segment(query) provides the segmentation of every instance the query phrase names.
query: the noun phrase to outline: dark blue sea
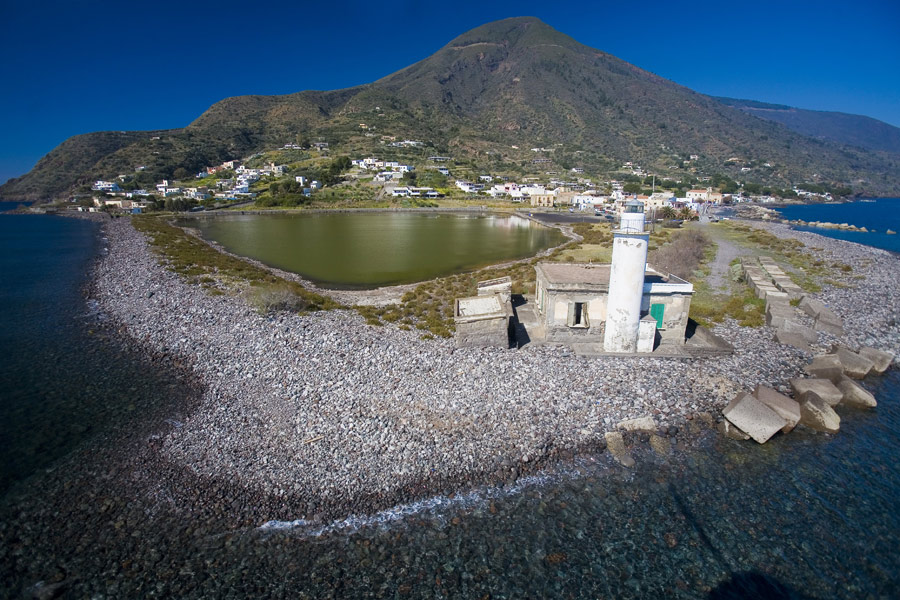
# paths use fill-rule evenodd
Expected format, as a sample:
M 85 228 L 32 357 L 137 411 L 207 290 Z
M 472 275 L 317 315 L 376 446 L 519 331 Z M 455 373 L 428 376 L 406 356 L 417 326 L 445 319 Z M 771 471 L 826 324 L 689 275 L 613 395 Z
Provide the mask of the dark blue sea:
M 900 198 L 881 198 L 879 199 L 866 199 L 847 203 L 798 205 L 786 206 L 777 210 L 787 219 L 796 220 L 826 222 L 841 224 L 845 223 L 859 227 L 864 227 L 869 231 L 865 233 L 822 228 L 798 227 L 797 229 L 814 232 L 824 236 L 856 242 L 900 253 Z M 897 232 L 897 234 L 889 234 L 888 229 Z
M 190 408 L 190 389 L 178 373 L 120 346 L 84 297 L 86 274 L 94 257 L 103 250 L 96 223 L 53 216 L 0 216 L 2 387 L 0 398 L 0 452 L 2 456 L 0 503 L 0 596 L 98 598 L 188 597 L 219 598 L 900 598 L 900 466 L 900 374 L 896 371 L 865 381 L 880 402 L 873 411 L 840 408 L 842 429 L 835 437 L 799 430 L 761 446 L 706 435 L 697 448 L 665 462 L 638 450 L 638 468 L 628 471 L 611 463 L 606 454 L 586 458 L 507 488 L 487 488 L 336 523 L 246 524 L 236 529 L 171 511 L 170 499 L 116 491 L 125 480 L 153 471 L 118 466 L 116 452 L 144 436 L 143 420 Z

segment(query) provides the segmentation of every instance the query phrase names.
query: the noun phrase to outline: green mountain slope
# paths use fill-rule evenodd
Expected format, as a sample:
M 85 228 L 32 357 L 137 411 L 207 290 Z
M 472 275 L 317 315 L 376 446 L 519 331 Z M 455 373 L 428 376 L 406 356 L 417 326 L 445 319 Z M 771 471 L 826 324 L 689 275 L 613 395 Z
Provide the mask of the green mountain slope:
M 808 110 L 782 105 L 765 103 L 756 101 L 717 97 L 718 101 L 760 118 L 780 123 L 794 131 L 810 137 L 863 148 L 871 150 L 900 153 L 900 128 L 869 117 L 838 112 Z
M 333 151 L 356 155 L 381 152 L 380 135 L 426 141 L 425 153 L 446 153 L 477 164 L 513 165 L 527 171 L 536 155 L 531 147 L 553 148 L 553 169 L 576 163 L 591 172 L 604 173 L 629 160 L 660 172 L 677 174 L 688 154 L 700 154 L 699 164 L 707 174 L 717 172 L 781 187 L 797 182 L 819 180 L 851 185 L 855 190 L 876 194 L 895 193 L 900 169 L 900 155 L 811 138 L 772 121 L 763 120 L 636 67 L 602 51 L 587 47 L 534 18 L 524 17 L 492 22 L 459 36 L 430 57 L 368 85 L 333 91 L 308 91 L 282 96 L 242 96 L 219 101 L 184 129 L 167 131 L 154 141 L 149 133 L 135 134 L 132 143 L 91 148 L 80 161 L 77 169 L 60 170 L 53 166 L 71 153 L 68 141 L 49 154 L 31 173 L 0 187 L 0 196 L 13 199 L 25 193 L 56 197 L 81 182 L 132 172 L 136 165 L 147 165 L 150 173 L 162 179 L 180 166 L 192 172 L 208 164 L 297 141 L 329 141 Z

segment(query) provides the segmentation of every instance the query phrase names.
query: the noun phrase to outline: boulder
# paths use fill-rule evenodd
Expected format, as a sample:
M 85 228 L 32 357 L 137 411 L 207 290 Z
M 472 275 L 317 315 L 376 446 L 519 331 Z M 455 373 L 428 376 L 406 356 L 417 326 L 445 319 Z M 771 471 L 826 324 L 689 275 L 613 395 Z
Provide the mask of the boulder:
M 800 309 L 810 316 L 816 318 L 820 312 L 826 308 L 824 303 L 809 296 L 803 296 L 800 301 L 799 306 Z
M 717 426 L 719 433 L 728 438 L 741 441 L 745 441 L 750 439 L 750 436 L 743 432 L 733 425 L 726 419 L 723 419 Z
M 827 402 L 826 402 L 814 392 L 808 392 L 804 395 L 800 405 L 801 416 L 800 423 L 817 431 L 832 433 L 839 431 L 840 423 L 840 418 Z
M 627 431 L 636 431 L 655 432 L 657 429 L 655 422 L 651 416 L 644 416 L 637 418 L 628 420 L 624 420 L 618 423 L 617 428 Z
M 841 362 L 836 354 L 830 354 L 826 355 L 816 355 L 808 365 L 804 367 L 804 372 L 815 378 L 828 379 L 834 383 L 840 380 L 843 376 L 843 367 Z
M 775 412 L 786 421 L 786 425 L 782 429 L 782 433 L 788 433 L 796 426 L 800 419 L 800 408 L 798 402 L 788 397 L 769 387 L 760 385 L 754 390 L 753 394 L 757 399 Z
M 842 365 L 844 374 L 855 379 L 862 379 L 868 375 L 874 365 L 872 361 L 844 347 L 838 347 L 835 353 Z
M 723 416 L 736 427 L 747 434 L 760 444 L 764 443 L 773 435 L 784 428 L 787 422 L 773 410 L 753 396 L 745 392 L 740 392 L 723 411 Z
M 883 374 L 890 366 L 894 359 L 894 355 L 892 353 L 864 346 L 859 349 L 859 355 L 873 362 L 873 366 L 872 371 L 877 374 Z
M 777 329 L 774 337 L 775 341 L 782 344 L 789 345 L 808 352 L 810 351 L 810 345 L 804 338 L 796 334 L 786 332 L 780 329 Z
M 842 399 L 843 395 L 839 389 L 828 379 L 814 378 L 796 378 L 789 381 L 795 397 L 801 402 L 806 393 L 814 393 L 821 399 L 831 406 L 837 405 Z
M 867 390 L 855 381 L 844 376 L 837 385 L 838 388 L 843 394 L 842 404 L 860 408 L 873 408 L 878 405 L 875 397 Z
M 624 466 L 629 468 L 634 467 L 635 463 L 633 458 L 626 448 L 624 442 L 624 438 L 620 432 L 605 432 L 605 437 L 607 448 L 615 459 Z

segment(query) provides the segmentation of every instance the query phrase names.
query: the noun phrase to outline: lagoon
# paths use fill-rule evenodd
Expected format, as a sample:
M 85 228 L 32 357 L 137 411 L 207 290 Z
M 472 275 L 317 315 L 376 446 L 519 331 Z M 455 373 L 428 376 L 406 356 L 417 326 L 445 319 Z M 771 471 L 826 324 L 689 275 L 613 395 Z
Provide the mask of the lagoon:
M 396 212 L 334 213 L 225 215 L 208 218 L 184 218 L 178 224 L 198 229 L 203 238 L 216 242 L 232 253 L 258 260 L 270 266 L 296 273 L 325 287 L 341 289 L 362 289 L 417 282 L 511 260 L 525 258 L 566 241 L 561 232 L 518 216 L 480 213 L 472 214 Z

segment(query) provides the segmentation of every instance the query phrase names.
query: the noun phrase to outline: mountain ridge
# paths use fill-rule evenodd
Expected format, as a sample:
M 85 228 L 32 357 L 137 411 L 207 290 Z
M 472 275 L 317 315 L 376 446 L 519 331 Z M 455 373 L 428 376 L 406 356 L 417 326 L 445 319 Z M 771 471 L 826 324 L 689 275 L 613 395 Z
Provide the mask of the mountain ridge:
M 191 171 L 299 139 L 328 141 L 344 153 L 377 153 L 379 146 L 360 130 L 361 122 L 384 134 L 426 140 L 433 152 L 448 153 L 479 163 L 492 159 L 528 171 L 532 155 L 524 147 L 558 147 L 551 159 L 560 165 L 575 160 L 593 172 L 609 172 L 628 159 L 660 172 L 680 173 L 689 154 L 703 155 L 706 168 L 737 176 L 746 164 L 750 170 L 745 179 L 784 187 L 793 182 L 819 180 L 843 183 L 872 194 L 895 192 L 900 168 L 900 155 L 809 137 L 667 80 L 598 49 L 588 47 L 532 17 L 517 17 L 488 23 L 457 36 L 432 55 L 373 82 L 340 90 L 304 91 L 278 96 L 237 96 L 218 101 L 185 128 L 162 132 L 128 132 L 135 139 L 126 145 L 101 144 L 102 134 L 85 134 L 71 138 L 49 153 L 31 172 L 0 187 L 0 197 L 61 196 L 94 180 L 132 172 L 137 164 L 146 166 L 146 177 L 166 178 L 178 167 Z M 71 149 L 66 144 L 75 139 L 92 148 L 79 163 L 80 172 L 53 170 Z

